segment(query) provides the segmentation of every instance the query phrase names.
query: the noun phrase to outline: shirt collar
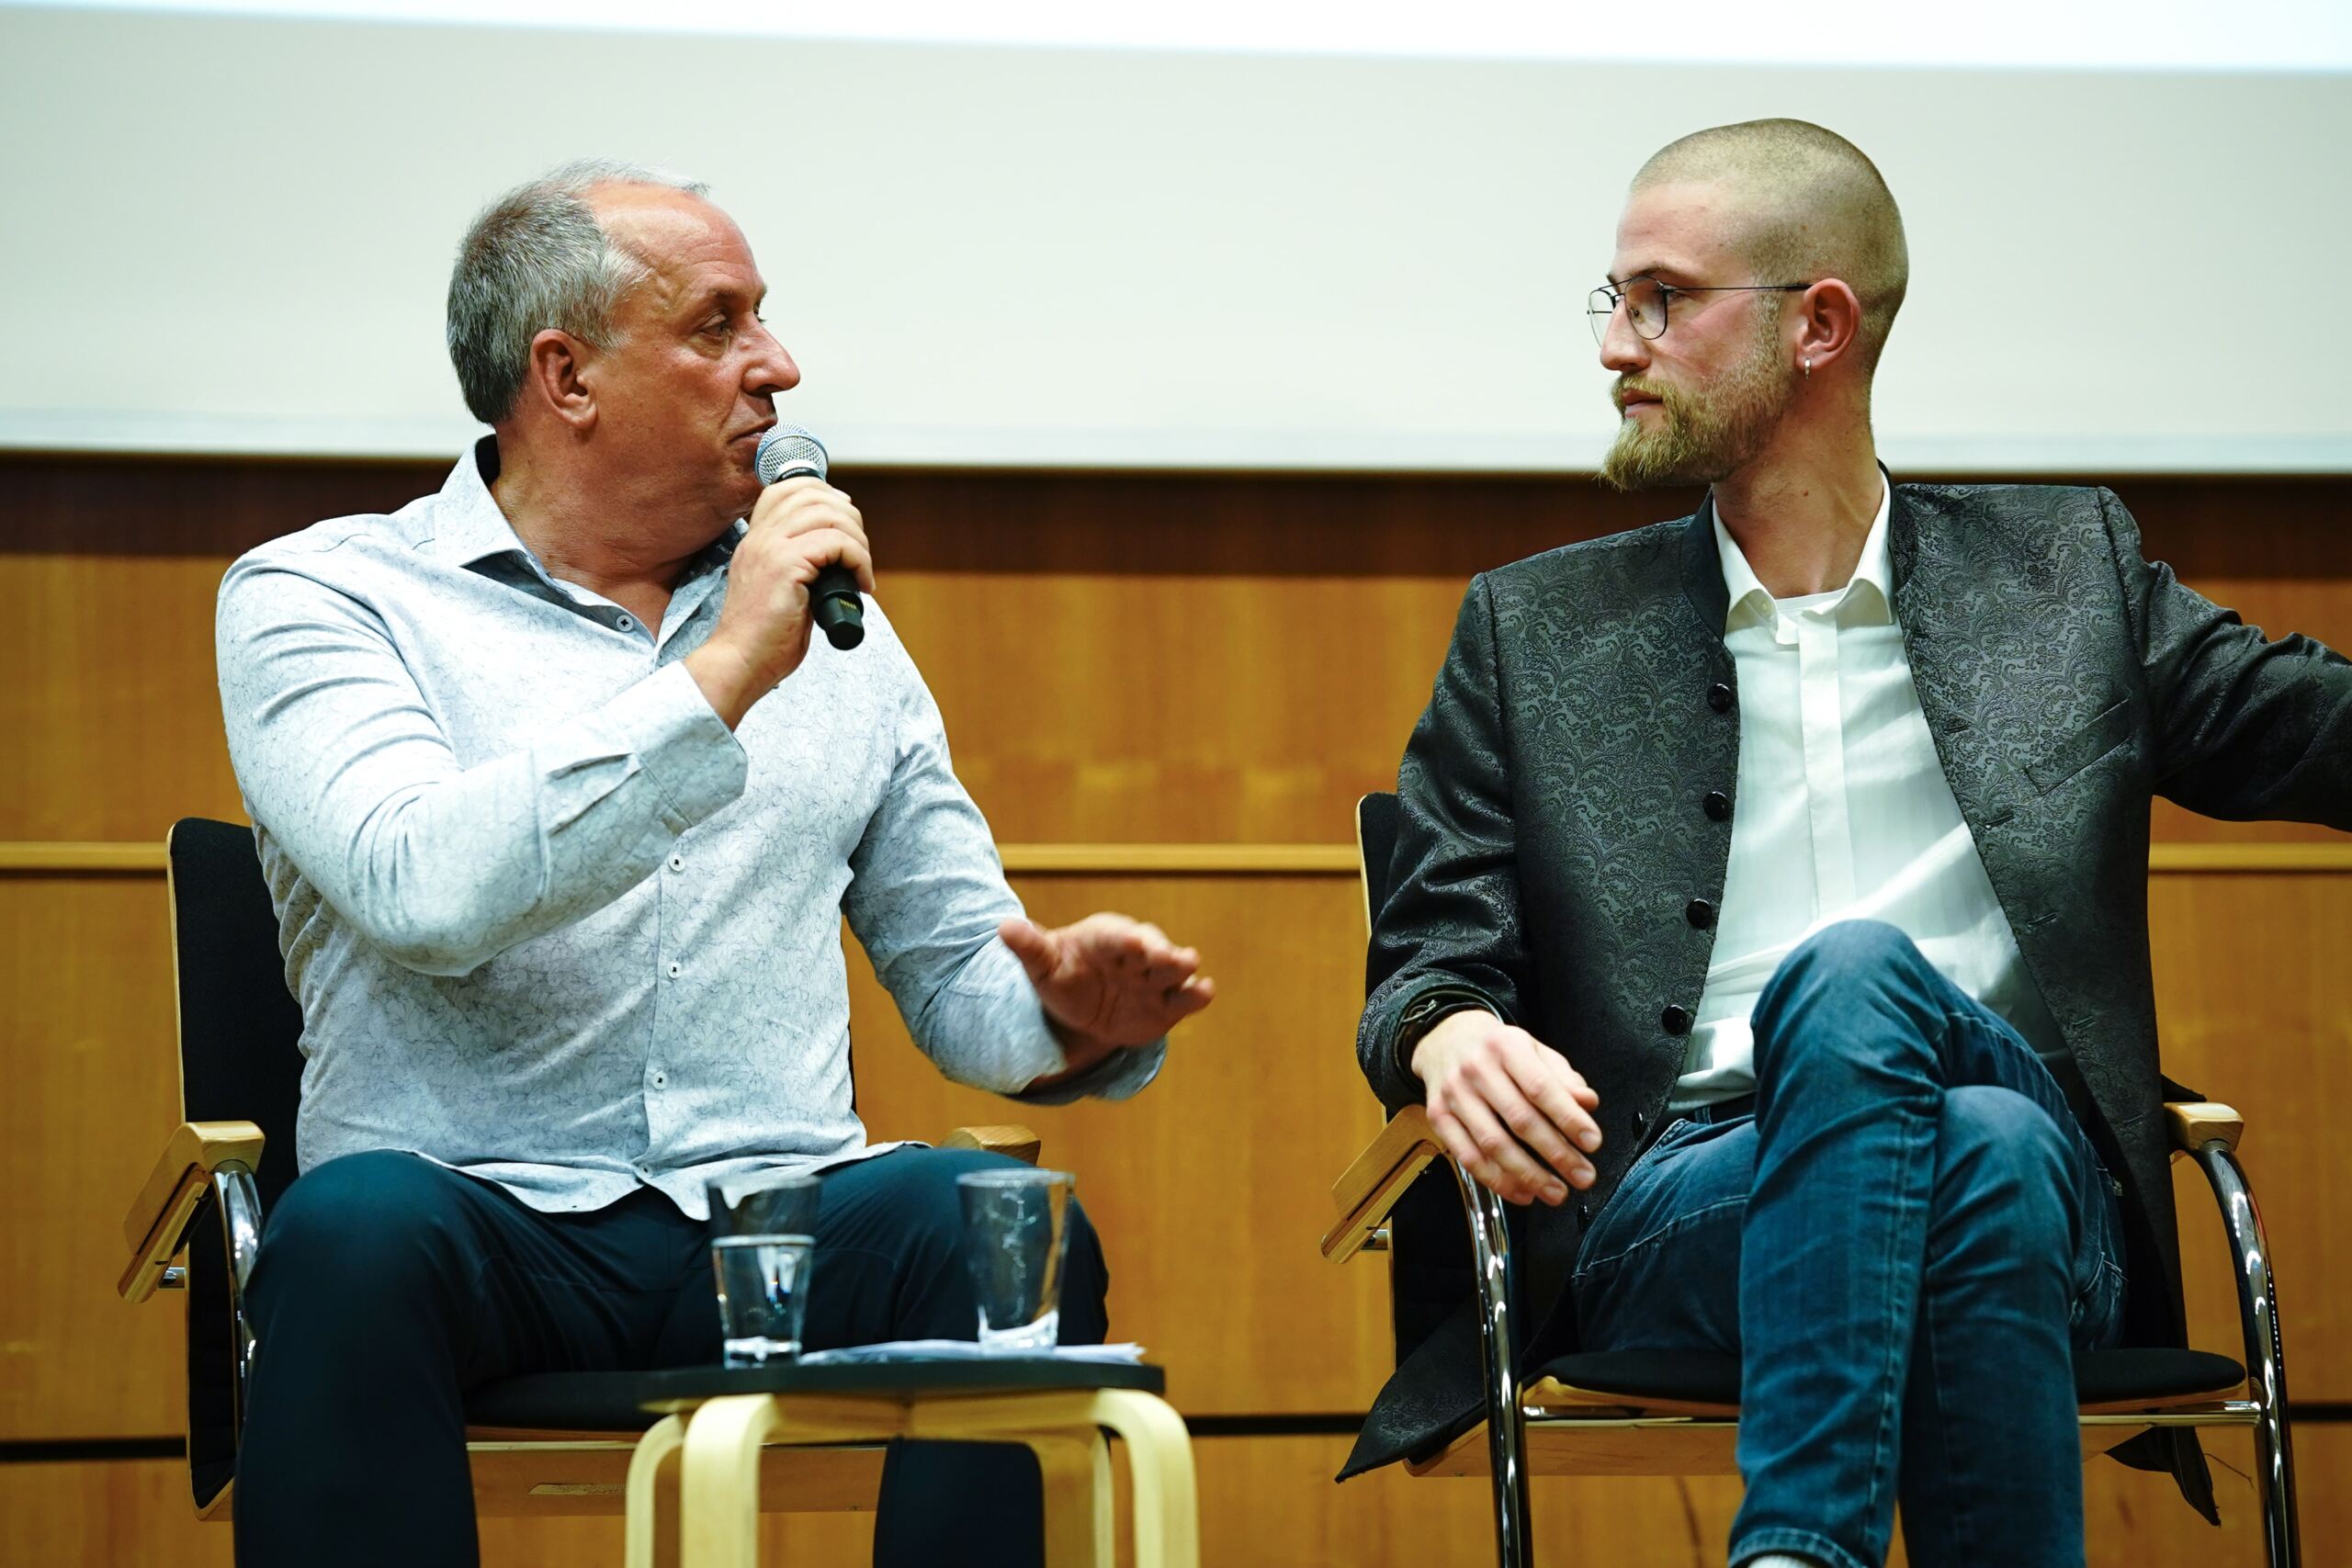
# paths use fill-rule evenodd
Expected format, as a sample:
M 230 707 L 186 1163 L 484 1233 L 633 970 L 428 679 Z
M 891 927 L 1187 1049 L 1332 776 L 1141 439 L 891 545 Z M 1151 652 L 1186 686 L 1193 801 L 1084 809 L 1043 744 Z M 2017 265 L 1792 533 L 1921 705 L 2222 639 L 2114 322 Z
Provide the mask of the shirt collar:
M 500 469 L 495 435 L 484 435 L 457 462 L 441 490 L 435 515 L 434 551 L 452 565 L 469 566 L 495 555 L 514 554 L 536 562 L 513 528 L 489 488 Z
M 1727 594 L 1726 631 L 1748 619 L 1770 621 L 1777 602 L 1757 578 L 1735 539 L 1724 525 L 1718 506 L 1712 522 Z M 1841 615 L 1865 587 L 1875 593 L 1879 610 L 1892 615 L 1892 572 L 1888 543 L 1892 485 L 1883 473 L 1882 496 L 1854 571 L 1836 604 Z
M 484 435 L 457 462 L 438 495 L 433 545 L 435 553 L 452 565 L 471 566 L 495 557 L 513 556 L 526 563 L 533 574 L 552 585 L 554 581 L 516 534 L 491 490 L 501 468 L 495 435 Z M 728 561 L 747 531 L 747 523 L 738 520 L 705 550 L 705 559 L 685 574 L 688 578 L 707 565 Z

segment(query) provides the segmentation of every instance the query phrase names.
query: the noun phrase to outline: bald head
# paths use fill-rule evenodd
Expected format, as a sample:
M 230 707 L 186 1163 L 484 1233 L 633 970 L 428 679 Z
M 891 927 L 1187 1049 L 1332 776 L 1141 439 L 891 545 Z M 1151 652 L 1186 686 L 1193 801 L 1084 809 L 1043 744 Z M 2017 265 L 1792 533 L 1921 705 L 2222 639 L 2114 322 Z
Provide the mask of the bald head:
M 1633 192 L 1671 185 L 1714 186 L 1728 197 L 1722 206 L 1736 230 L 1723 240 L 1765 283 L 1813 282 L 1835 276 L 1852 288 L 1864 308 L 1858 344 L 1864 371 L 1873 368 L 1907 288 L 1907 252 L 1899 209 L 1877 169 L 1857 147 L 1829 130 L 1798 119 L 1761 119 L 1701 130 L 1670 143 L 1648 159 L 1633 181 Z

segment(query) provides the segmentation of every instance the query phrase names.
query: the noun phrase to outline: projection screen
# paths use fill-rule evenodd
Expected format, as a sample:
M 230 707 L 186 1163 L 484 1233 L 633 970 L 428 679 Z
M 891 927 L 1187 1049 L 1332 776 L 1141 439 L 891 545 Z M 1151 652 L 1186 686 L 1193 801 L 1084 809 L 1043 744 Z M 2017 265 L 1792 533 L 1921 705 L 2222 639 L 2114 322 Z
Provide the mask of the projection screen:
M 1626 180 L 1649 152 L 1690 129 L 1770 114 L 1819 120 L 1871 153 L 1905 209 L 1914 279 L 1876 389 L 1882 452 L 1898 468 L 1937 473 L 2352 472 L 2352 321 L 2337 275 L 2352 247 L 2344 165 L 2352 145 L 2352 10 L 2287 6 L 2250 30 L 2213 6 L 2082 7 L 1995 5 L 1889 35 L 1882 6 L 1827 6 L 1828 26 L 1731 25 L 1738 7 L 1416 8 L 1000 6 L 645 6 L 492 4 L 134 9 L 1 5 L 0 446 L 26 449 L 447 457 L 472 434 L 441 347 L 441 299 L 456 239 L 482 201 L 549 164 L 591 152 L 659 164 L 703 177 L 748 233 L 773 291 L 767 316 L 805 372 L 786 415 L 822 432 L 843 461 L 898 464 L 1577 471 L 1593 467 L 1614 423 L 1582 309 L 1606 265 Z

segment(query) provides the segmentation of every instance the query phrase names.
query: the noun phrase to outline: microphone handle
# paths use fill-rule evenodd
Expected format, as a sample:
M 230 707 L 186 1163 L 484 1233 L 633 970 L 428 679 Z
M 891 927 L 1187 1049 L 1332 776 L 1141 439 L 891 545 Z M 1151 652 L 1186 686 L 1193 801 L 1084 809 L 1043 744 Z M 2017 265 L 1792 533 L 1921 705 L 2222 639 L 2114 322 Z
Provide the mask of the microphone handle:
M 836 564 L 821 568 L 809 589 L 813 619 L 835 649 L 846 651 L 859 646 L 864 637 L 863 605 L 854 574 L 848 567 Z

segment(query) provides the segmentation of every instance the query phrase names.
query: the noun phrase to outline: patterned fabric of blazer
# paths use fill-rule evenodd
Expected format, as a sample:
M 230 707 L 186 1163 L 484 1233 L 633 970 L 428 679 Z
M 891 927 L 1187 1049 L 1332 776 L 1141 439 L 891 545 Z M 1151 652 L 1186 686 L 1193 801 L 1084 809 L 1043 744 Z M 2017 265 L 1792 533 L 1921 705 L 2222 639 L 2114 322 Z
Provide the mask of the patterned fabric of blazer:
M 1482 575 L 1471 583 L 1432 697 L 1404 757 L 1391 895 L 1376 915 L 1358 1055 L 1390 1111 L 1422 1096 L 1396 1050 L 1400 1016 L 1432 990 L 1465 991 L 1567 1056 L 1598 1091 L 1605 1134 L 1594 1187 L 1567 1204 L 1514 1216 L 1531 1365 L 1573 1349 L 1573 1313 L 1561 1310 L 1577 1237 L 1665 1111 L 1686 1044 L 1663 1018 L 1669 1007 L 1697 1010 L 1714 935 L 1684 918 L 1692 897 L 1721 903 L 1736 802 L 1739 706 L 1710 704 L 1710 688 L 1736 682 L 1723 634 L 1727 605 L 1708 505 L 1691 517 L 1555 550 Z M 2128 1343 L 2180 1344 L 2185 1331 L 2145 919 L 2151 796 L 2223 818 L 2293 818 L 2352 829 L 2352 663 L 2308 637 L 2267 639 L 2143 558 L 2136 525 L 2112 493 L 2086 488 L 1900 485 L 1889 519 L 1895 614 L 1940 762 L 2016 938 L 2097 1107 L 2090 1134 L 2123 1185 L 2132 1246 Z M 1461 1232 L 1458 1205 L 1428 1180 L 1397 1214 L 1399 1369 L 1377 1399 L 1343 1475 L 1429 1450 L 1478 1418 L 1481 1385 L 1465 1266 L 1451 1269 L 1442 1231 Z M 2211 1515 L 2210 1483 L 2187 1433 L 2120 1456 L 2176 1472 L 2189 1500 Z

